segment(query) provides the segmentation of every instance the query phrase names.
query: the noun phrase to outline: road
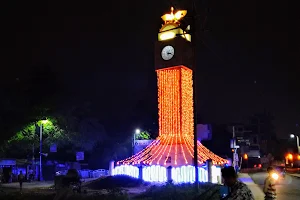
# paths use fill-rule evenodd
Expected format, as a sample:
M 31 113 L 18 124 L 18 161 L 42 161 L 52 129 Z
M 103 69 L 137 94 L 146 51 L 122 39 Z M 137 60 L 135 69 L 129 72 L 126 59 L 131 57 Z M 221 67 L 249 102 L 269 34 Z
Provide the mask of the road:
M 299 200 L 300 198 L 300 178 L 292 177 L 294 176 L 287 175 L 285 179 L 279 181 L 279 182 L 276 186 L 278 200 Z M 267 173 L 263 172 L 259 172 L 259 173 L 250 174 L 250 175 L 255 183 L 259 185 L 261 188 L 262 190 L 264 182 L 264 181 L 267 176 Z
M 25 189 L 29 189 L 44 188 L 48 188 L 54 185 L 54 181 L 47 181 L 43 182 L 24 182 L 23 184 L 23 188 Z M 12 182 L 14 183 L 2 184 L 3 189 L 4 188 L 19 189 L 19 183 L 17 182 Z

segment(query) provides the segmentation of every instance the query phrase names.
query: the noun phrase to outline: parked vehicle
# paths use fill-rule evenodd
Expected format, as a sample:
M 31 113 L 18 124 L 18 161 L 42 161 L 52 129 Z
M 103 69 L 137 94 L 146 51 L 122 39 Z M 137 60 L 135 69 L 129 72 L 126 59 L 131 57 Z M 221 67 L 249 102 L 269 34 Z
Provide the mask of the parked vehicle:
M 291 153 L 291 152 L 287 154 L 285 158 L 285 163 L 286 167 L 300 167 L 300 154 Z

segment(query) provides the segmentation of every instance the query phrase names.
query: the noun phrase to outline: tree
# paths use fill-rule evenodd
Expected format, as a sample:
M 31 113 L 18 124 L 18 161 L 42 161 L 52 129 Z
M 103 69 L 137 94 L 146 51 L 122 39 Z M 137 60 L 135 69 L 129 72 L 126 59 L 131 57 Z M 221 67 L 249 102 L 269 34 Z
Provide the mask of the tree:
M 151 136 L 149 132 L 147 131 L 143 131 L 138 134 L 135 134 L 135 139 L 140 140 L 150 140 L 151 138 Z
M 62 115 L 58 114 L 47 117 L 46 121 L 38 120 L 40 121 L 33 120 L 18 131 L 8 140 L 2 145 L 0 145 L 0 156 L 2 157 L 25 158 L 23 157 L 31 158 L 34 152 L 34 157 L 38 156 L 39 148 L 39 141 L 40 127 L 43 126 L 43 152 L 48 153 L 51 145 L 56 143 L 58 152 L 55 154 L 51 153 L 48 155 L 48 159 L 68 161 L 75 160 L 76 151 L 84 151 L 87 159 L 92 154 L 99 154 L 99 152 L 95 152 L 94 147 L 98 145 L 110 148 L 112 144 L 108 145 L 109 138 L 108 138 L 104 128 L 98 120 L 94 118 L 86 118 L 80 119 L 71 113 L 68 115 Z M 39 109 L 42 113 L 32 119 L 40 118 L 44 114 L 43 110 Z M 99 146 L 97 149 L 100 150 Z
M 6 151 L 8 155 L 15 157 L 22 157 L 26 155 L 30 152 L 35 151 L 35 149 L 39 148 L 39 143 L 40 141 L 39 136 L 40 132 L 40 128 L 42 125 L 43 151 L 48 152 L 51 144 L 55 144 L 63 146 L 71 142 L 71 136 L 65 133 L 65 131 L 59 127 L 56 119 L 48 117 L 47 120 L 41 120 L 36 122 L 32 122 L 26 125 L 5 143 L 5 148 L 1 151 Z

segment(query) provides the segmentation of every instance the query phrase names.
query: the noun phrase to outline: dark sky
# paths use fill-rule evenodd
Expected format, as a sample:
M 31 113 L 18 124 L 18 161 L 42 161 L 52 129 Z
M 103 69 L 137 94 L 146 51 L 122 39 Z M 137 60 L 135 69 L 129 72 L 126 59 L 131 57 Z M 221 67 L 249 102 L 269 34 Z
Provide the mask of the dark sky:
M 1 25 L 2 36 L 1 41 L 1 78 L 2 102 L 1 124 L 6 127 L 14 126 L 13 119 L 17 117 L 22 118 L 36 102 L 51 101 L 57 111 L 64 110 L 73 106 L 88 106 L 91 111 L 89 114 L 99 118 L 108 130 L 121 131 L 130 130 L 137 126 L 146 127 L 157 120 L 157 105 L 156 76 L 154 70 L 154 42 L 157 37 L 157 32 L 162 23 L 160 16 L 169 10 L 172 4 L 177 8 L 190 8 L 189 1 L 178 0 L 128 1 L 117 1 L 72 2 L 52 1 L 10 3 L 1 5 L 2 14 Z M 204 25 L 205 31 L 197 33 L 197 45 L 198 111 L 203 123 L 224 123 L 245 120 L 248 116 L 266 109 L 274 113 L 277 135 L 284 137 L 294 130 L 296 123 L 300 123 L 299 69 L 299 34 L 297 17 L 285 2 L 273 1 L 205 0 L 196 2 L 199 18 L 197 26 L 198 30 Z M 15 89 L 26 85 L 26 90 Z M 18 106 L 23 109 L 15 110 Z

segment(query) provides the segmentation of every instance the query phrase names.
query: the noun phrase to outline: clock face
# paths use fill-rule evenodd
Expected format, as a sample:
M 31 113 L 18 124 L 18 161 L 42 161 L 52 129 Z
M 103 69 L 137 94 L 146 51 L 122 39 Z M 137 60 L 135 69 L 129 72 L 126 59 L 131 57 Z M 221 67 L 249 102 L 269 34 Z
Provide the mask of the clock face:
M 175 52 L 173 47 L 171 46 L 166 46 L 162 49 L 161 54 L 162 58 L 167 61 L 168 60 L 169 60 L 173 57 Z

